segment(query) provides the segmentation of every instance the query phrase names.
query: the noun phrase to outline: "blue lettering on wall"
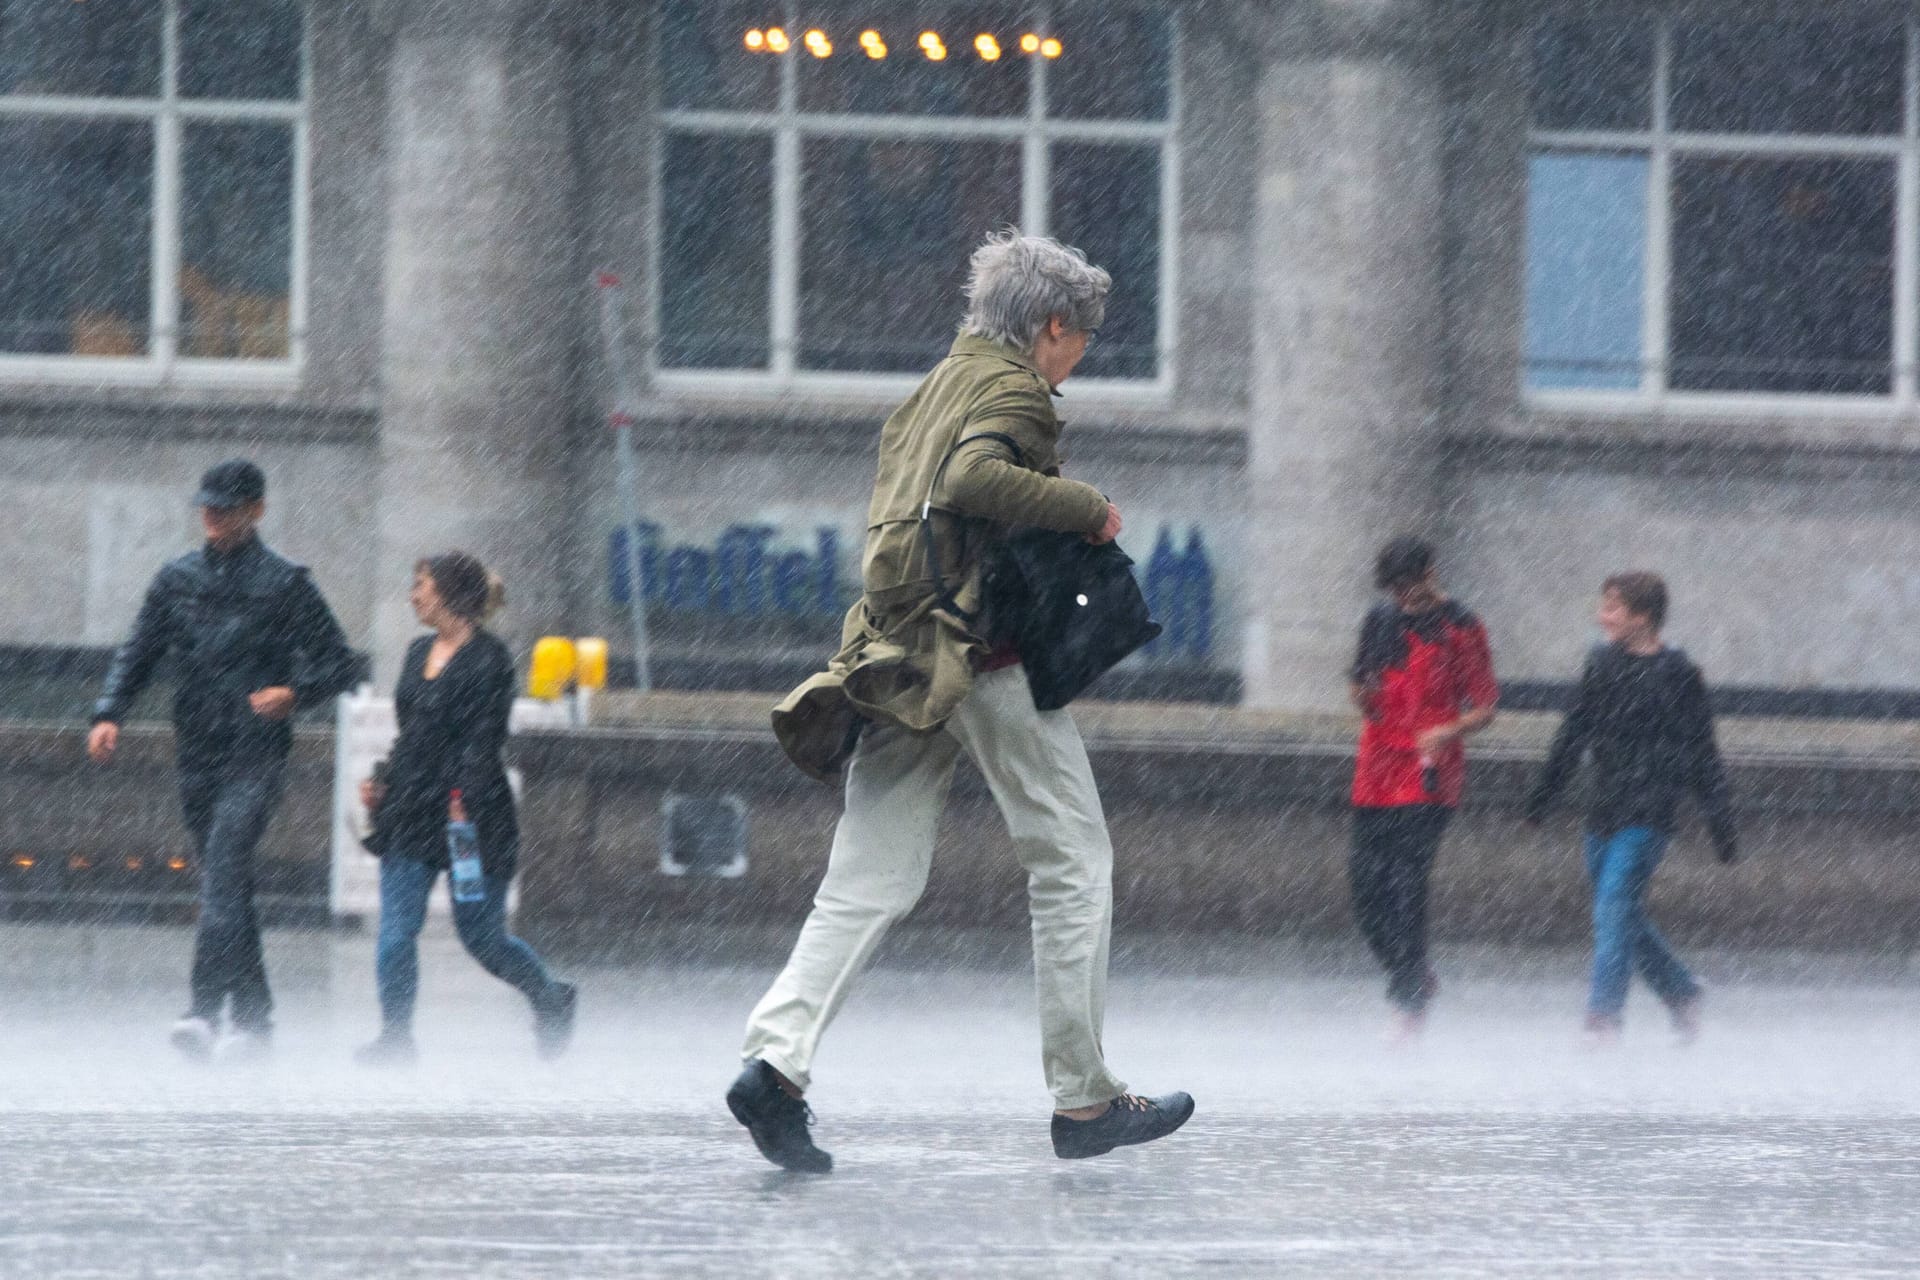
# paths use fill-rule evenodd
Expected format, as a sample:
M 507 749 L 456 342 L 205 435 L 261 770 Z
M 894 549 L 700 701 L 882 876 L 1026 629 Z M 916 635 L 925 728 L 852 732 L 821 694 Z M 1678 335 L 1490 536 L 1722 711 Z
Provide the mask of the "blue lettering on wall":
M 727 527 L 710 546 L 665 543 L 660 525 L 643 521 L 637 528 L 647 604 L 673 611 L 743 617 L 770 616 L 840 618 L 856 588 L 842 587 L 839 572 L 840 531 L 825 525 L 814 530 L 812 551 L 780 546 L 782 530 L 770 524 L 744 524 Z M 1172 525 L 1162 525 L 1147 561 L 1135 568 L 1151 612 L 1165 630 L 1143 653 L 1149 661 L 1206 662 L 1214 655 L 1215 577 L 1200 529 L 1189 525 L 1181 541 Z M 617 527 L 609 538 L 609 595 L 616 604 L 628 603 L 627 529 Z
M 840 617 L 848 602 L 839 588 L 839 531 L 826 525 L 815 530 L 813 552 L 778 549 L 773 545 L 781 530 L 766 524 L 745 524 L 727 527 L 711 546 L 664 544 L 662 527 L 652 522 L 638 524 L 641 571 L 647 604 L 676 611 L 742 616 L 786 615 Z M 609 596 L 617 605 L 629 602 L 628 529 L 616 527 L 608 541 Z
M 1144 655 L 1153 660 L 1208 659 L 1212 654 L 1213 640 L 1214 576 L 1199 528 L 1188 528 L 1184 550 L 1176 549 L 1173 529 L 1163 524 L 1145 568 L 1142 590 L 1153 617 L 1163 625 L 1163 634 L 1144 649 Z

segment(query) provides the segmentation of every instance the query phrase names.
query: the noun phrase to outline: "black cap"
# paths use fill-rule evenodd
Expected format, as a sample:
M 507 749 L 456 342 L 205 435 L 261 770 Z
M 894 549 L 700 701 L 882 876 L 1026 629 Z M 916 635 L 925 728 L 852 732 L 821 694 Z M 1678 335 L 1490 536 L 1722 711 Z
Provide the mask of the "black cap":
M 220 509 L 229 509 L 262 500 L 265 495 L 266 483 L 264 474 L 257 465 L 247 459 L 232 459 L 215 465 L 203 474 L 195 501 L 196 506 Z

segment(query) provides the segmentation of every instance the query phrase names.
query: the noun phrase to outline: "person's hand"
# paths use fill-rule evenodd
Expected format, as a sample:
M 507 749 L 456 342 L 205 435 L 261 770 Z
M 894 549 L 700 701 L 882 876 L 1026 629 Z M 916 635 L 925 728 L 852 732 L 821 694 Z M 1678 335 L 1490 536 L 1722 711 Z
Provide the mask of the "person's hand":
M 377 809 L 384 799 L 387 789 L 385 784 L 369 778 L 359 783 L 359 797 L 362 805 L 370 813 Z
M 462 797 L 457 794 L 450 797 L 448 812 L 449 820 L 453 822 L 466 822 L 468 818 L 467 810 Z
M 254 714 L 264 719 L 275 721 L 284 720 L 293 713 L 296 699 L 293 689 L 283 686 L 274 686 L 259 690 L 249 695 L 249 703 Z
M 117 750 L 119 735 L 119 725 L 110 721 L 100 721 L 93 726 L 89 733 L 87 745 L 87 754 L 94 763 L 102 765 L 110 763 Z
M 1109 501 L 1107 508 L 1107 517 L 1102 527 L 1098 532 L 1088 535 L 1087 540 L 1094 545 L 1103 545 L 1111 542 L 1117 538 L 1122 529 L 1122 517 L 1117 507 Z
M 1430 727 L 1416 735 L 1416 747 L 1422 756 L 1432 757 L 1457 740 L 1460 735 L 1457 729 L 1450 725 Z

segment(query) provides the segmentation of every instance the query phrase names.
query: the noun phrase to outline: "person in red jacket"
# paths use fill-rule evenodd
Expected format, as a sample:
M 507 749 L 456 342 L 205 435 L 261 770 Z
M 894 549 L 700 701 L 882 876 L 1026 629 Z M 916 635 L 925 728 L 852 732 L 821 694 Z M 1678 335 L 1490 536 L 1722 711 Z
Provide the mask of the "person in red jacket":
M 1364 718 L 1351 797 L 1354 808 L 1350 876 L 1355 916 L 1367 944 L 1388 974 L 1388 998 L 1396 1010 L 1396 1035 L 1403 1039 L 1419 1035 L 1438 983 L 1427 957 L 1428 880 L 1442 835 L 1465 787 L 1465 739 L 1493 722 L 1498 697 L 1487 634 L 1478 618 L 1439 589 L 1433 546 L 1418 537 L 1402 536 L 1387 542 L 1376 558 L 1375 585 L 1388 596 L 1364 618 L 1349 694 Z

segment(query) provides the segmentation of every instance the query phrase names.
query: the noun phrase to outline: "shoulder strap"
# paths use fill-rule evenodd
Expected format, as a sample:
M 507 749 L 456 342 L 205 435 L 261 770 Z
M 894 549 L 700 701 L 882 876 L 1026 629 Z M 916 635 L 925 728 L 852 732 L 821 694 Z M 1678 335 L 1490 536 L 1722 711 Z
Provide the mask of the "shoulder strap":
M 962 437 L 946 453 L 936 468 L 929 485 L 920 516 L 920 529 L 937 598 L 942 606 L 965 621 L 971 622 L 973 615 L 959 608 L 943 577 L 930 518 L 933 497 L 949 463 L 962 446 L 978 440 L 993 440 L 1010 448 L 1021 465 L 1025 465 L 1024 451 L 1012 436 L 999 432 L 980 432 Z

